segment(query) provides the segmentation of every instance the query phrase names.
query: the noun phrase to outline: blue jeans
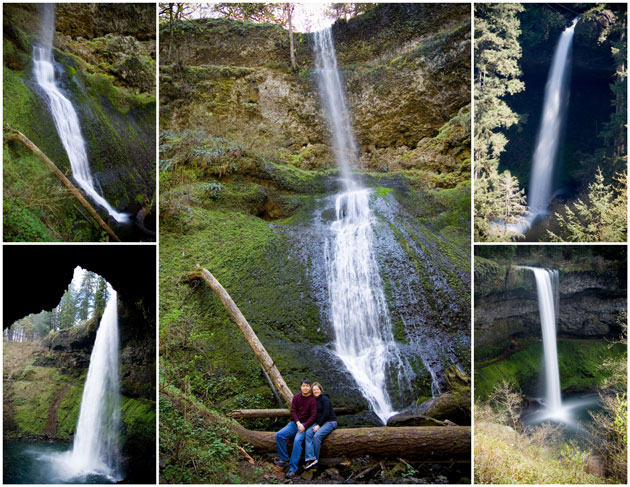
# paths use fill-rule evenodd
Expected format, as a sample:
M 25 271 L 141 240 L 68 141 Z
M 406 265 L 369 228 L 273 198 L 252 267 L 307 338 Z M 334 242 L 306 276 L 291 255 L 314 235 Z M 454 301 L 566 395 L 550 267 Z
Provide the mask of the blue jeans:
M 337 422 L 333 421 L 324 423 L 316 432 L 313 432 L 312 427 L 306 432 L 306 443 L 305 460 L 308 461 L 316 459 L 319 460 L 321 444 L 322 440 L 332 432 L 337 426 Z
M 278 454 L 281 460 L 285 461 L 289 460 L 289 469 L 294 472 L 297 472 L 302 452 L 302 446 L 307 434 L 312 433 L 312 429 L 314 425 L 310 426 L 304 433 L 300 433 L 295 422 L 291 422 L 275 435 Z M 293 439 L 293 445 L 290 460 L 288 454 L 287 445 L 286 441 Z

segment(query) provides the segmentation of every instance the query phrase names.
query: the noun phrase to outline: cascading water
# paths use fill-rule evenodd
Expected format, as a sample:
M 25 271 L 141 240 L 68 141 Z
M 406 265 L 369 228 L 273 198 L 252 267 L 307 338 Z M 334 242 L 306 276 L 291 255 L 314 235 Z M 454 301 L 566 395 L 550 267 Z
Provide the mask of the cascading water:
M 63 146 L 68 156 L 74 178 L 78 184 L 92 200 L 102 207 L 118 222 L 126 222 L 130 219 L 127 214 L 117 212 L 95 188 L 94 181 L 89 166 L 85 143 L 81 131 L 78 116 L 72 104 L 61 92 L 55 83 L 54 61 L 52 54 L 52 48 L 55 20 L 53 4 L 46 4 L 42 6 L 44 11 L 42 26 L 41 44 L 33 46 L 33 56 L 34 72 L 37 83 L 45 92 L 55 125 Z
M 335 157 L 343 179 L 346 184 L 351 186 L 352 181 L 351 168 L 357 152 L 357 148 L 346 104 L 332 38 L 332 28 L 326 28 L 315 33 L 316 64 L 318 85 L 324 107 L 324 111 L 332 133 L 332 140 Z
M 387 389 L 387 370 L 397 370 L 399 382 L 405 368 L 394 339 L 382 283 L 372 248 L 372 235 L 371 212 L 369 206 L 369 192 L 352 179 L 351 166 L 357 152 L 336 61 L 331 32 L 329 28 L 316 33 L 315 38 L 318 81 L 325 113 L 330 125 L 334 151 L 346 189 L 335 198 L 336 219 L 331 226 L 331 238 L 327 241 L 325 250 L 331 315 L 336 338 L 335 342 L 336 352 L 352 375 L 377 416 L 385 423 L 390 416 L 395 414 Z
M 104 311 L 99 327 L 92 352 L 86 381 L 83 392 L 78 423 L 72 450 L 61 455 L 56 465 L 59 475 L 67 480 L 94 475 L 104 476 L 114 481 L 121 480 L 120 453 L 119 437 L 120 432 L 119 349 L 119 343 L 117 301 L 117 293 L 110 289 L 111 294 Z
M 575 18 L 571 25 L 564 30 L 557 45 L 554 55 L 545 90 L 543 109 L 532 165 L 528 195 L 528 209 L 530 213 L 528 220 L 517 228 L 520 233 L 528 229 L 537 217 L 547 214 L 552 192 L 552 184 L 555 161 L 557 156 L 561 134 L 561 130 L 566 113 L 568 97 L 568 68 L 575 27 L 579 19 Z
M 546 392 L 545 417 L 551 419 L 562 421 L 566 420 L 566 411 L 562 403 L 557 350 L 556 331 L 559 280 L 558 271 L 554 269 L 546 269 L 534 267 L 525 267 L 533 272 L 535 277 L 537 290 L 539 311 L 542 330 L 545 368 Z

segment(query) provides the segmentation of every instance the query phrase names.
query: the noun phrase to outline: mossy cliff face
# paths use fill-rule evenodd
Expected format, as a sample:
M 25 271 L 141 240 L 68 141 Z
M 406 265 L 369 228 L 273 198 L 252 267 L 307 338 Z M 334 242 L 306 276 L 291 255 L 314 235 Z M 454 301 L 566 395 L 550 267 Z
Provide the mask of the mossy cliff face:
M 3 346 L 4 386 L 3 392 L 4 410 L 4 438 L 67 441 L 71 441 L 75 433 L 90 357 L 99 323 L 99 319 L 90 319 L 82 324 L 50 335 L 41 344 L 15 343 L 4 342 Z M 119 322 L 121 341 L 121 387 L 123 460 L 152 472 L 155 464 L 155 346 L 154 335 L 141 337 L 137 330 L 142 328 L 137 321 L 138 312 L 119 302 Z
M 152 5 L 58 4 L 54 44 L 55 74 L 58 85 L 77 111 L 92 173 L 107 200 L 119 211 L 128 212 L 134 216 L 142 207 L 151 208 L 155 191 L 155 23 Z M 75 201 L 47 168 L 19 143 L 4 139 L 4 198 L 5 206 L 4 235 L 6 240 L 98 240 L 104 237 L 94 223 L 87 221 L 75 207 Z M 34 4 L 13 4 L 4 6 L 4 121 L 25 134 L 67 175 L 71 177 L 68 159 L 57 133 L 44 94 L 35 81 L 33 71 L 32 50 L 40 35 L 41 6 Z
M 510 341 L 531 337 L 538 339 L 541 335 L 537 292 L 533 272 L 517 266 L 525 265 L 559 269 L 560 297 L 558 319 L 558 333 L 560 337 L 590 339 L 618 337 L 620 330 L 620 321 L 626 309 L 626 276 L 625 249 L 621 247 L 594 249 L 585 248 L 565 249 L 558 247 L 546 249 L 530 248 L 500 251 L 504 254 L 491 255 L 492 250 L 483 251 L 475 259 L 475 343 L 476 357 L 482 360 L 497 356 L 511 347 Z
M 420 169 L 437 176 L 434 185 L 451 187 L 469 178 L 470 143 L 469 83 L 470 11 L 465 5 L 382 5 L 347 22 L 337 22 L 333 27 L 333 36 L 360 151 L 361 169 L 385 172 L 403 169 Z M 172 129 L 213 126 L 216 134 L 250 145 L 265 146 L 277 156 L 303 169 L 334 167 L 334 159 L 328 146 L 330 134 L 322 117 L 313 58 L 313 34 L 295 34 L 299 75 L 288 70 L 288 33 L 277 26 L 249 24 L 221 19 L 204 19 L 178 23 L 172 34 L 168 23 L 160 30 L 165 40 L 161 45 L 161 127 Z M 438 177 L 447 173 L 451 176 L 447 182 Z

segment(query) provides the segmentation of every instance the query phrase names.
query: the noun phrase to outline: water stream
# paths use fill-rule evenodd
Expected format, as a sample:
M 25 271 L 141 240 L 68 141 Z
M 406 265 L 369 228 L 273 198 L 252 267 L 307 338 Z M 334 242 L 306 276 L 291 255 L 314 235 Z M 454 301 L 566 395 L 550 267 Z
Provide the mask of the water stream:
M 73 177 L 77 183 L 94 202 L 105 209 L 113 219 L 119 222 L 129 222 L 129 215 L 117 212 L 97 190 L 89 166 L 85 142 L 81 132 L 78 116 L 72 104 L 60 91 L 55 80 L 55 73 L 54 60 L 52 56 L 52 48 L 55 23 L 54 4 L 44 4 L 43 9 L 42 30 L 41 39 L 42 43 L 33 47 L 33 60 L 35 79 L 46 95 L 56 128 L 69 160 L 72 171 Z
M 326 243 L 325 250 L 328 286 L 336 351 L 374 411 L 383 423 L 395 413 L 387 390 L 388 384 L 395 378 L 400 382 L 406 368 L 393 337 L 392 326 L 383 289 L 383 285 L 373 250 L 372 214 L 369 205 L 369 191 L 353 178 L 351 172 L 357 151 L 337 64 L 330 27 L 315 34 L 316 60 L 318 83 L 325 115 L 330 127 L 334 152 L 345 188 L 336 198 L 335 205 L 336 220 L 330 226 L 331 236 Z
M 547 214 L 549 204 L 551 200 L 554 169 L 560 142 L 562 128 L 568 105 L 568 68 L 575 27 L 579 19 L 575 18 L 570 26 L 563 31 L 556 47 L 546 85 L 541 119 L 532 164 L 528 194 L 528 209 L 530 213 L 526 221 L 515 226 L 515 230 L 522 233 L 529 229 L 536 219 Z

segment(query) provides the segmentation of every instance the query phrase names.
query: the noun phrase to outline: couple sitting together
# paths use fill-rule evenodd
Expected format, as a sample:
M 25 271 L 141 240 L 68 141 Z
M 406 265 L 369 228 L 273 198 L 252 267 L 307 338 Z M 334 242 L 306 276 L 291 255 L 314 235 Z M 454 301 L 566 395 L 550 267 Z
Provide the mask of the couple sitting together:
M 290 479 L 296 476 L 302 452 L 302 446 L 305 441 L 305 469 L 313 468 L 318 462 L 322 440 L 337 427 L 337 419 L 333 409 L 332 403 L 328 395 L 324 393 L 322 386 L 316 382 L 312 386 L 310 380 L 304 379 L 301 384 L 301 392 L 293 397 L 290 410 L 292 421 L 275 435 L 279 459 L 274 460 L 275 464 L 289 469 L 285 476 Z M 287 448 L 287 441 L 293 439 L 293 448 L 289 459 Z

